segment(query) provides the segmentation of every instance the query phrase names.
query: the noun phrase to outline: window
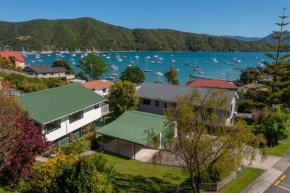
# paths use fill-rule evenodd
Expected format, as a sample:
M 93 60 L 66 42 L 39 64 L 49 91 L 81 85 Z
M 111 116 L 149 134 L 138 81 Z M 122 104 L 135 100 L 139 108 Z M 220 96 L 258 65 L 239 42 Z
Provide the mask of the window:
M 155 101 L 155 107 L 159 107 L 159 101 Z
M 96 109 L 100 107 L 100 104 L 96 104 L 94 107 L 94 109 Z
M 164 108 L 167 108 L 167 103 L 164 103 Z
M 172 107 L 176 107 L 177 106 L 176 103 L 172 103 Z
M 70 124 L 74 122 L 83 118 L 83 111 L 79 111 L 79 112 L 73 114 L 69 116 L 69 122 Z
M 61 123 L 60 119 L 49 123 L 44 126 L 44 128 L 46 132 L 46 134 L 48 134 L 60 128 L 61 128 Z
M 102 89 L 102 92 L 105 93 L 106 93 L 107 89 Z
M 151 105 L 151 100 L 149 99 L 143 99 L 143 104 L 146 105 Z

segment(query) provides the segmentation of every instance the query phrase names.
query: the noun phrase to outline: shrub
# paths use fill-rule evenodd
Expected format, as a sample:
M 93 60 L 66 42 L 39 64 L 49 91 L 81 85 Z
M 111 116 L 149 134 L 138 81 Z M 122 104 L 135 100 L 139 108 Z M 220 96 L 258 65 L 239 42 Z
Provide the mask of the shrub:
M 251 113 L 252 111 L 253 106 L 253 102 L 251 100 L 247 99 L 245 100 L 237 101 L 238 111 L 238 112 L 245 113 Z
M 95 149 L 94 150 L 99 148 L 99 144 L 97 138 L 96 139 L 96 134 L 95 132 L 91 132 L 83 136 L 84 139 L 91 141 L 91 149 Z
M 63 152 L 63 153 L 67 155 L 72 154 L 77 155 L 87 151 L 90 150 L 91 146 L 91 142 L 90 140 L 86 140 L 83 138 L 79 138 L 81 139 L 77 139 L 73 141 L 74 142 L 66 146 L 62 146 L 61 149 Z

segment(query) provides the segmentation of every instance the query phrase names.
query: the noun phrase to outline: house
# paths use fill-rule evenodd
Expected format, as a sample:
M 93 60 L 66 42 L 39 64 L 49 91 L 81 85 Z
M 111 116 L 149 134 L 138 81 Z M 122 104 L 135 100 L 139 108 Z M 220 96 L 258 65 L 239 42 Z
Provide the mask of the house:
M 194 90 L 198 90 L 202 96 L 209 88 L 192 87 L 188 86 L 172 85 L 153 83 L 143 83 L 136 93 L 136 95 L 139 99 L 138 110 L 145 112 L 158 114 L 163 115 L 164 111 L 162 111 L 166 108 L 176 105 L 176 96 L 182 97 Z M 233 120 L 236 114 L 235 110 L 236 106 L 236 100 L 239 98 L 235 90 L 220 89 L 223 94 L 228 94 L 231 98 L 229 102 L 230 108 L 230 112 L 226 118 L 226 125 L 233 125 Z
M 106 99 L 90 90 L 77 83 L 36 92 L 30 93 L 18 97 L 18 102 L 24 109 L 28 110 L 30 117 L 34 120 L 35 124 L 40 126 L 42 131 L 46 135 L 47 140 L 52 141 L 57 145 L 62 144 L 64 145 L 70 143 L 70 134 L 73 134 L 77 138 L 82 135 L 82 127 L 94 122 L 96 120 L 109 113 L 109 108 L 108 104 L 105 104 Z
M 186 86 L 195 87 L 212 88 L 225 89 L 234 90 L 238 90 L 238 87 L 236 86 L 231 82 L 230 82 L 223 80 L 216 80 L 202 79 L 198 79 L 198 80 L 187 82 Z
M 4 52 L 0 52 L 0 56 L 5 58 L 9 61 L 12 62 L 15 67 L 24 68 L 25 66 L 25 61 L 21 55 L 20 52 L 16 51 L 2 51 Z M 10 57 L 14 57 L 15 58 L 14 60 L 10 60 Z
M 105 80 L 95 80 L 93 81 L 82 83 L 82 85 L 89 89 L 90 89 L 103 96 L 107 95 L 109 94 L 109 90 L 111 86 L 115 84 L 115 83 Z
M 52 67 L 44 65 L 39 65 L 35 66 L 28 66 L 23 69 L 23 72 L 27 74 L 31 77 L 45 78 L 49 78 L 53 77 L 58 78 L 66 77 L 67 80 L 74 79 L 75 77 L 75 75 L 70 75 L 66 74 L 67 70 L 65 68 L 61 67 Z

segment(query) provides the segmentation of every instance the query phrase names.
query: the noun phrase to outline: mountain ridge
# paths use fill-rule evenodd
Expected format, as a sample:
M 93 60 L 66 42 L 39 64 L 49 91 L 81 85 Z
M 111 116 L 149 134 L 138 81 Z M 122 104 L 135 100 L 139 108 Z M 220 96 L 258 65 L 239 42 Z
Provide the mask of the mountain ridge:
M 228 38 L 215 37 L 198 34 L 167 29 L 140 29 L 142 28 L 131 29 L 120 26 L 113 25 L 88 17 L 84 17 L 73 19 L 56 19 L 52 20 L 44 19 L 37 19 L 29 21 L 13 22 L 0 21 L 0 47 L 7 44 L 16 50 L 21 50 L 22 47 L 29 50 L 41 50 L 47 46 L 52 46 L 54 50 L 61 50 L 67 48 L 71 50 L 78 49 L 90 49 L 94 46 L 97 50 L 133 50 L 156 51 L 265 51 L 270 49 L 264 43 L 258 42 L 245 42 Z

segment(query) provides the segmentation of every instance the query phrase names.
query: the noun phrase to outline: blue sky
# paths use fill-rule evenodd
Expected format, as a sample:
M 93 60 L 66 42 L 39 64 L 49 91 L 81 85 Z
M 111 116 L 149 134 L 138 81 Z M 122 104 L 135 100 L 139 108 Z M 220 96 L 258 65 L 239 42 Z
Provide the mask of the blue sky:
M 15 22 L 36 19 L 66 19 L 82 17 L 91 17 L 107 23 L 130 28 L 164 28 L 196 33 L 216 35 L 238 35 L 252 37 L 262 37 L 267 35 L 278 28 L 275 23 L 280 21 L 278 16 L 282 14 L 282 7 L 287 6 L 286 15 L 290 15 L 290 0 L 81 0 L 83 1 L 75 0 L 71 1 L 65 0 L 8 0 L 0 0 L 0 17 L 0 21 L 11 21 Z M 287 21 L 290 23 L 290 17 Z M 286 29 L 290 29 L 287 25 Z

